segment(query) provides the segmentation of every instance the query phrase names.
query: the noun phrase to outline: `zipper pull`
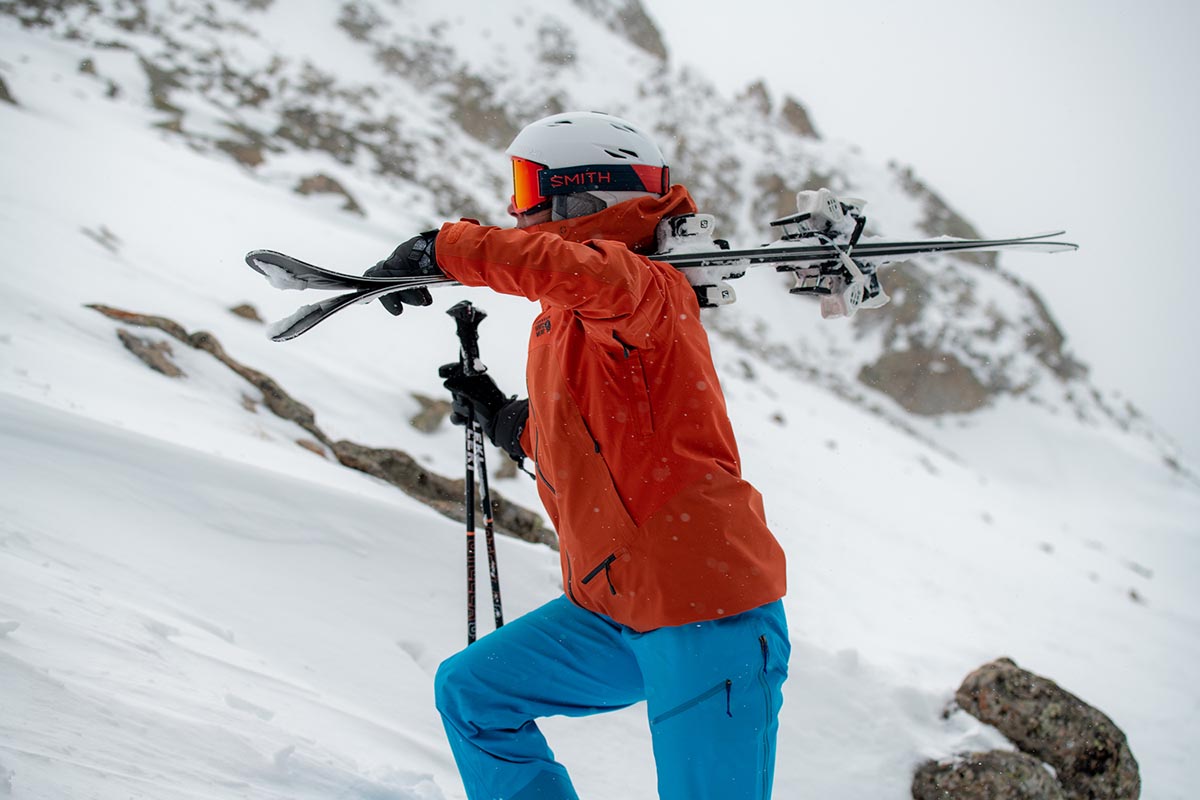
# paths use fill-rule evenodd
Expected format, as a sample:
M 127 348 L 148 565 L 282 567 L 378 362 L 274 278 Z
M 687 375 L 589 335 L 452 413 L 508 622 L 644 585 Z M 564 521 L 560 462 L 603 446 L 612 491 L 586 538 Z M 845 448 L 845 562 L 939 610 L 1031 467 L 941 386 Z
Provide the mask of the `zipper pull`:
M 609 556 L 599 565 L 590 572 L 582 579 L 581 583 L 585 585 L 598 576 L 601 570 L 603 570 L 612 595 L 617 595 L 618 593 L 611 579 L 610 569 L 611 565 L 616 559 L 616 553 Z
M 627 344 L 619 338 L 615 330 L 613 332 L 613 339 L 617 341 L 621 345 L 625 358 L 628 359 L 634 348 Z

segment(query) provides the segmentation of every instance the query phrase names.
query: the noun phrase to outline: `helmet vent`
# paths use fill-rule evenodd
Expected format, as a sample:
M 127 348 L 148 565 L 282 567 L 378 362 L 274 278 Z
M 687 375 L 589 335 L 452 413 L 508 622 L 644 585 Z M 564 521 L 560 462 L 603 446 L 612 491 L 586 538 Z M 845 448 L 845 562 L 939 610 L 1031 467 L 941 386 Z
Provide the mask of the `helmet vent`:
M 603 151 L 614 158 L 623 159 L 633 157 L 635 160 L 639 155 L 634 151 L 622 148 L 616 150 L 608 149 L 607 148 Z
M 628 125 L 619 124 L 614 122 L 609 122 L 613 127 L 626 132 L 637 134 L 639 132 L 632 127 Z

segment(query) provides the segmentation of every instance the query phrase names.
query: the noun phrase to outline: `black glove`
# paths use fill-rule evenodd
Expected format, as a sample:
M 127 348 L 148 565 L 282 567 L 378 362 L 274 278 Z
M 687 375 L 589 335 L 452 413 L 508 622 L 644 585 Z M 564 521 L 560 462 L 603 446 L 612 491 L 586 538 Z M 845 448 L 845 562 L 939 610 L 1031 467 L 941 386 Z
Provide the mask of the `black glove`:
M 472 410 L 483 431 L 494 444 L 504 450 L 517 461 L 521 461 L 525 456 L 519 441 L 528 417 L 528 400 L 506 396 L 500 391 L 491 377 L 485 373 L 469 375 L 465 374 L 461 364 L 456 362 L 439 367 L 439 376 L 445 379 L 443 384 L 452 394 L 452 410 L 450 421 L 457 425 L 465 425 Z
M 363 274 L 368 277 L 440 276 L 444 274 L 437 265 L 434 246 L 438 231 L 431 229 L 399 245 L 389 257 L 379 262 Z M 404 304 L 416 306 L 428 306 L 434 301 L 427 287 L 401 290 L 381 297 L 380 302 L 392 315 L 401 315 Z

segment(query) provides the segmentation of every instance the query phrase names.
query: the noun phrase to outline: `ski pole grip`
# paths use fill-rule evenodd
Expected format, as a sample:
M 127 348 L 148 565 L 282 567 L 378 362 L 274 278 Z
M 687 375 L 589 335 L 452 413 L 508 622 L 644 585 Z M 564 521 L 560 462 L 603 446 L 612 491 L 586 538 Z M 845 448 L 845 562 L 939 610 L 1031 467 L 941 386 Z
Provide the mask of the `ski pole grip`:
M 478 336 L 478 326 L 486 316 L 485 312 L 477 308 L 469 301 L 462 301 L 449 309 L 446 313 L 455 319 L 457 327 L 457 333 L 460 343 L 460 358 L 465 374 L 474 374 L 486 372 L 486 367 L 480 362 Z

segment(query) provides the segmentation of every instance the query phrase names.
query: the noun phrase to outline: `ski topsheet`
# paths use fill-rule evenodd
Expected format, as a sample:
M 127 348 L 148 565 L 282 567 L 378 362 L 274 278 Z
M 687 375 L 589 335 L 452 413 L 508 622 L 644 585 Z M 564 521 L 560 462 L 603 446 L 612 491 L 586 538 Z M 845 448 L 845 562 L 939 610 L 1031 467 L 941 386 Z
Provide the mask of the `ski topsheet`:
M 772 266 L 781 271 L 792 271 L 814 280 L 792 291 L 829 296 L 833 291 L 819 280 L 844 272 L 847 260 L 858 277 L 873 277 L 876 267 L 909 259 L 914 255 L 951 252 L 1017 250 L 1052 253 L 1078 249 L 1076 244 L 1056 240 L 1064 231 L 1000 239 L 958 239 L 949 237 L 909 241 L 863 240 L 852 247 L 834 244 L 806 244 L 783 240 L 756 248 L 733 250 L 728 249 L 680 250 L 648 256 L 652 260 L 673 265 L 687 276 L 698 292 L 723 284 L 723 280 L 739 277 L 751 266 Z M 270 326 L 270 339 L 282 342 L 295 338 L 348 306 L 367 302 L 400 289 L 456 284 L 447 276 L 395 278 L 359 276 L 332 271 L 275 251 L 258 249 L 245 255 L 246 263 L 279 289 L 317 289 L 344 293 L 299 309 L 296 313 Z

